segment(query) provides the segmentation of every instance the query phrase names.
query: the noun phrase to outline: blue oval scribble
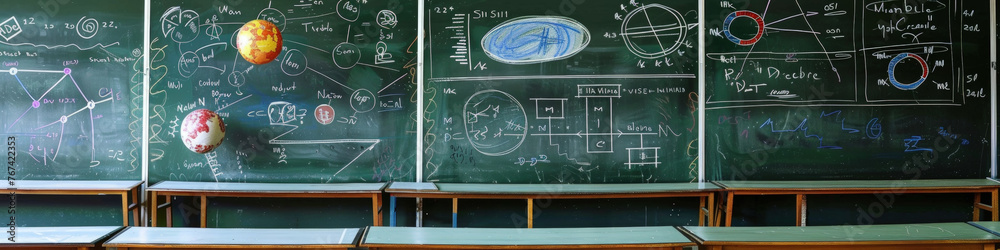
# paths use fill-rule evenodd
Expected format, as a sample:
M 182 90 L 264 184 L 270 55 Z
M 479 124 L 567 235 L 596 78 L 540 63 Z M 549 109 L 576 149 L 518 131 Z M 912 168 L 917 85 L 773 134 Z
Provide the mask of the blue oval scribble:
M 564 59 L 574 55 L 584 49 L 590 43 L 590 33 L 580 22 L 564 17 L 539 17 L 524 17 L 513 19 L 498 25 L 488 32 L 482 40 L 482 47 L 489 57 L 499 62 L 509 64 L 524 64 L 539 63 Z

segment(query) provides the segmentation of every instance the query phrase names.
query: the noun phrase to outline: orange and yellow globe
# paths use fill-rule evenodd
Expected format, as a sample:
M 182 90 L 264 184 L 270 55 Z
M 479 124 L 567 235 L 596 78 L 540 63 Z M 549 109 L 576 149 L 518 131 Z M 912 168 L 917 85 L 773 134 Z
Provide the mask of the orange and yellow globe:
M 239 52 L 245 60 L 254 64 L 265 64 L 270 62 L 277 58 L 282 49 L 282 37 L 278 28 L 275 24 L 264 20 L 252 20 L 243 25 L 237 35 L 236 45 Z

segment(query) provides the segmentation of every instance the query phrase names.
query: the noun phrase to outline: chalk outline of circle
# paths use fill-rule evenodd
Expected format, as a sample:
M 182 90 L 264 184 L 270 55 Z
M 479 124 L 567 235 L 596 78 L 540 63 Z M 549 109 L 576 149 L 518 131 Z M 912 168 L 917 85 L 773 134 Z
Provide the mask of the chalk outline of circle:
M 398 18 L 394 12 L 390 10 L 381 10 L 376 16 L 376 23 L 381 27 L 387 29 L 391 29 L 395 27 L 398 23 Z M 386 19 L 388 20 L 392 20 L 392 24 L 390 28 L 382 24 L 381 20 L 379 20 L 379 16 L 392 17 L 391 19 Z M 387 13 L 389 14 L 384 14 Z
M 9 74 L 14 75 L 16 75 L 18 73 L 18 69 L 15 67 L 13 67 L 9 69 Z
M 623 19 L 621 29 L 622 37 L 628 49 L 635 55 L 645 59 L 655 59 L 674 52 L 679 49 L 683 40 L 688 39 L 686 38 L 688 30 L 686 21 L 680 13 L 680 12 L 672 8 L 659 4 L 648 4 L 631 12 Z M 656 7 L 665 10 L 674 16 L 677 20 L 680 34 L 672 47 L 669 48 L 656 53 L 641 52 L 639 49 L 634 47 L 631 41 L 625 33 L 627 25 L 631 20 L 634 15 L 651 7 Z
M 300 51 L 296 49 L 292 49 L 287 51 L 281 61 L 281 68 L 284 73 L 290 76 L 296 76 L 300 75 L 305 72 L 307 67 L 308 67 L 308 58 Z M 290 73 L 286 70 L 284 61 L 285 63 L 295 52 L 302 55 L 303 63 L 301 72 L 295 73 Z
M 889 80 L 892 85 L 902 90 L 913 90 L 919 87 L 927 78 L 929 74 L 929 69 L 927 64 L 925 60 L 919 56 L 915 54 L 911 53 L 900 53 L 890 61 L 887 72 L 889 76 Z M 921 78 L 916 81 L 912 83 L 906 84 L 900 83 L 895 77 L 895 68 L 899 62 L 907 58 L 911 58 L 918 61 L 921 64 L 922 72 Z
M 754 12 L 745 10 L 741 10 L 729 14 L 726 18 L 724 22 L 722 30 L 727 39 L 736 44 L 742 46 L 749 46 L 754 44 L 759 41 L 762 36 L 764 32 L 764 28 L 765 24 L 760 15 Z M 730 29 L 731 24 L 735 19 L 740 17 L 745 17 L 750 18 L 754 20 L 758 27 L 757 31 L 754 37 L 750 39 L 742 39 L 735 36 L 731 34 Z
M 492 156 L 500 156 L 509 154 L 518 148 L 523 144 L 527 136 L 527 129 L 523 130 L 520 141 L 512 147 L 504 151 L 497 153 L 491 153 L 483 152 L 478 146 L 479 144 L 473 141 L 471 136 L 469 136 L 469 122 L 467 118 L 468 111 L 467 107 L 472 99 L 477 96 L 489 92 L 496 92 L 504 95 L 510 99 L 515 104 L 516 104 L 521 111 L 526 125 L 527 125 L 527 118 L 524 106 L 511 95 L 502 91 L 494 89 L 490 89 L 477 92 L 469 97 L 463 106 L 463 122 L 465 129 L 467 139 L 477 151 L 485 155 Z
M 334 118 L 336 114 L 335 108 L 334 110 L 332 106 L 325 104 L 321 104 L 314 109 L 314 112 L 315 120 L 319 123 L 323 125 L 328 125 L 332 123 L 335 119 Z M 325 122 L 321 121 L 317 113 L 322 107 L 327 107 L 330 109 L 331 113 L 331 118 L 329 122 L 323 123 Z
M 197 71 L 200 66 L 200 61 L 198 57 L 194 52 L 188 51 L 183 53 L 182 54 L 178 61 L 178 73 L 180 73 L 183 77 L 188 78 L 192 76 Z M 187 74 L 185 74 L 183 69 L 186 68 L 181 66 L 185 57 L 186 54 L 190 54 L 194 55 L 195 61 L 197 65 Z
M 591 41 L 591 34 L 588 28 L 581 23 L 571 18 L 555 16 L 524 16 L 511 19 L 495 26 L 483 36 L 483 38 L 480 44 L 487 56 L 496 61 L 501 63 L 513 65 L 534 64 L 562 60 L 574 56 L 582 51 L 587 47 Z M 583 40 L 578 48 L 574 51 L 561 56 L 550 58 L 545 58 L 526 60 L 512 60 L 503 58 L 495 54 L 490 50 L 485 48 L 492 48 L 488 45 L 489 41 L 485 38 L 489 38 L 501 28 L 509 25 L 515 23 L 531 19 L 536 19 L 541 20 L 550 19 L 559 20 L 551 22 L 565 22 L 580 27 L 580 33 L 582 34 Z
M 196 12 L 192 10 L 183 10 L 178 7 L 170 7 L 164 14 L 160 19 L 162 27 L 164 21 L 168 19 L 175 11 L 178 16 L 178 20 L 183 19 L 179 17 L 186 13 L 190 13 L 195 17 L 189 20 L 197 21 L 196 26 L 200 28 L 200 15 Z M 192 41 L 196 39 L 200 34 L 200 32 L 194 32 L 192 37 L 185 41 L 178 41 L 176 37 L 171 33 L 176 33 L 178 28 L 184 27 L 185 25 L 178 23 L 176 27 L 168 35 L 167 30 L 163 31 L 165 37 L 168 37 L 175 42 L 180 43 L 187 43 Z
M 242 86 L 246 84 L 245 74 L 241 71 L 233 71 L 227 76 L 227 80 L 231 86 L 237 87 L 237 88 Z M 232 76 L 236 76 L 239 78 L 234 79 L 233 80 Z M 241 80 L 242 78 L 242 82 L 240 82 Z
M 78 22 L 76 26 L 76 30 L 78 35 L 82 38 L 87 39 L 89 39 L 95 36 L 99 30 L 100 26 L 100 24 L 96 19 L 92 18 L 88 18 L 84 15 Z M 85 36 L 82 32 L 81 34 L 81 29 L 82 25 L 80 24 L 89 23 L 87 22 L 91 22 L 95 23 L 94 28 L 94 29 L 91 34 Z
M 345 0 L 341 0 L 340 0 L 335 7 L 337 11 L 336 11 L 338 15 L 339 16 L 343 19 L 350 22 L 354 22 L 357 21 L 360 16 L 360 6 L 355 6 L 358 7 L 359 11 L 357 15 L 353 20 L 346 17 L 344 17 L 344 16 L 340 10 L 341 5 Z M 352 1 L 350 0 L 346 0 L 347 1 Z
M 280 24 L 280 31 L 283 32 L 286 26 L 287 20 L 286 16 L 279 10 L 272 8 L 265 8 L 258 14 L 257 19 L 264 20 L 261 16 L 265 12 L 263 11 L 272 10 L 277 13 L 280 14 L 282 20 Z
M 343 42 L 335 46 L 335 47 L 330 53 L 335 65 L 339 68 L 344 69 L 350 69 L 357 65 L 360 62 L 361 58 L 361 52 L 360 47 L 352 43 L 347 42 Z M 337 61 L 335 53 L 337 51 L 337 47 L 338 48 L 346 44 L 350 45 L 354 47 L 358 53 L 358 58 L 353 64 L 353 65 L 346 67 L 341 66 Z
M 370 91 L 366 89 L 360 89 L 353 92 L 350 98 L 351 107 L 357 112 L 360 113 L 364 113 L 372 111 L 375 107 L 376 105 L 377 99 L 374 94 Z M 355 101 L 354 97 L 360 93 L 363 92 L 361 91 L 367 92 L 370 97 L 372 97 L 372 103 L 371 108 L 367 108 L 366 110 L 361 110 L 355 105 Z M 363 107 L 361 108 L 365 108 L 367 107 Z

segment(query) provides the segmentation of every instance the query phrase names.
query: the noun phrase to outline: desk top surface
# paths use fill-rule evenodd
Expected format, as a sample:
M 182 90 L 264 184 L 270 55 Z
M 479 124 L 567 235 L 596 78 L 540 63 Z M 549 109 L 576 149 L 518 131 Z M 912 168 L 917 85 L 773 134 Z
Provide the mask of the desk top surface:
M 93 247 L 100 241 L 108 237 L 123 227 L 120 226 L 88 226 L 84 227 L 17 227 L 15 242 L 11 242 L 7 239 L 0 241 L 0 248 L 4 247 L 23 246 L 63 246 L 68 247 L 72 246 L 85 247 Z M 5 238 L 10 236 L 8 234 Z
M 717 245 L 779 242 L 808 244 L 809 243 L 831 242 L 848 243 L 889 241 L 910 242 L 932 242 L 936 241 L 963 242 L 1000 242 L 1000 237 L 963 222 L 953 223 L 910 224 L 888 225 L 834 226 L 782 227 L 708 227 L 686 226 L 682 228 L 693 235 L 697 242 L 712 245 Z
M 987 187 L 1000 187 L 1000 182 L 987 179 L 931 179 L 927 180 L 858 180 L 812 181 L 716 181 L 716 183 L 728 190 L 788 189 L 809 190 L 832 189 L 896 189 L 919 188 L 964 188 Z
M 1000 222 L 988 221 L 975 221 L 973 222 L 968 222 L 971 224 L 982 229 L 992 233 L 996 235 L 1000 235 Z
M 645 193 L 692 192 L 708 192 L 722 189 L 711 183 L 640 183 L 618 184 L 484 184 L 462 183 L 394 183 L 385 191 L 390 192 L 430 193 L 507 194 L 622 194 Z
M 622 245 L 675 246 L 693 246 L 693 243 L 673 227 L 619 227 L 597 228 L 533 228 L 529 229 L 507 228 L 460 228 L 370 227 L 361 245 L 370 247 L 387 246 L 419 245 L 426 246 L 520 246 L 529 247 L 533 246 Z
M 318 246 L 322 245 L 334 247 L 345 246 L 353 246 L 360 230 L 355 228 L 343 229 L 253 229 L 231 228 L 163 228 L 141 227 L 130 227 L 102 245 L 108 247 L 123 247 L 147 245 L 198 246 L 240 245 L 245 246 L 288 246 L 301 245 Z
M 65 180 L 16 180 L 15 185 L 9 188 L 15 188 L 21 191 L 31 191 L 36 190 L 43 191 L 85 191 L 89 190 L 110 191 L 128 191 L 140 185 L 143 181 L 87 181 Z
M 260 193 L 379 193 L 387 184 L 385 183 L 341 183 L 319 184 L 291 183 L 234 183 L 212 182 L 192 182 L 170 181 L 163 181 L 147 188 L 151 191 L 170 191 L 193 192 L 237 192 Z

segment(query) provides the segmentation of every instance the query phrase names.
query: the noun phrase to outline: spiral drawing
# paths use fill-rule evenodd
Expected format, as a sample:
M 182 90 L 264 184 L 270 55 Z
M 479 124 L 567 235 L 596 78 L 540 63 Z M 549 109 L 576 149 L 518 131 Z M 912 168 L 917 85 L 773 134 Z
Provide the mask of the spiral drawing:
M 95 36 L 97 33 L 100 25 L 96 19 L 92 18 L 88 18 L 85 16 L 80 19 L 81 20 L 77 23 L 76 28 L 78 35 L 85 39 L 89 39 Z

